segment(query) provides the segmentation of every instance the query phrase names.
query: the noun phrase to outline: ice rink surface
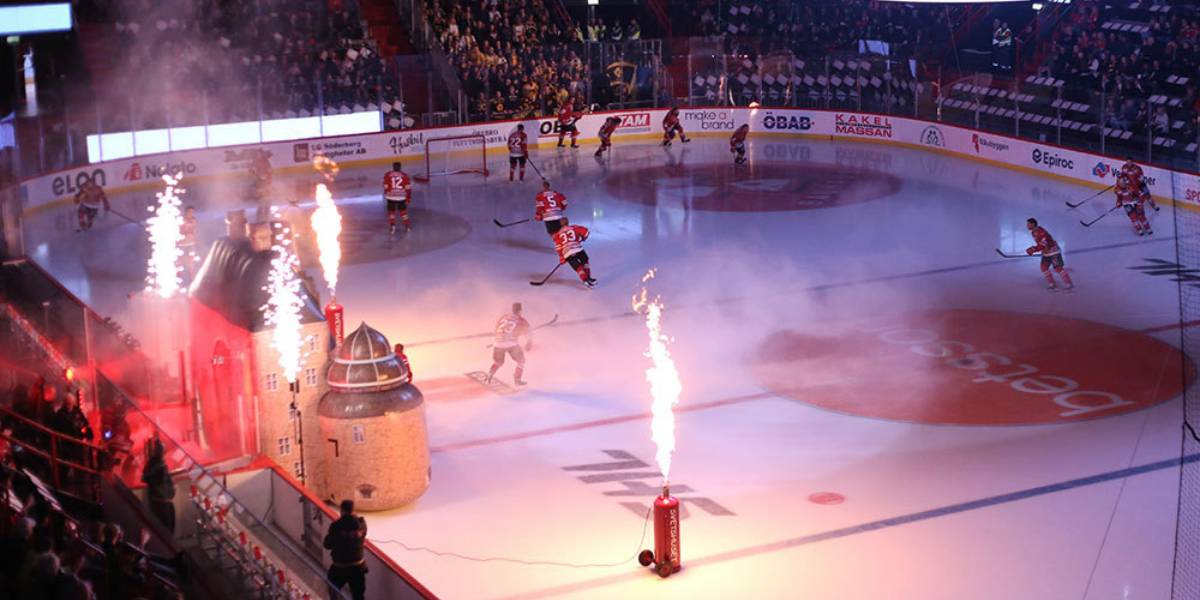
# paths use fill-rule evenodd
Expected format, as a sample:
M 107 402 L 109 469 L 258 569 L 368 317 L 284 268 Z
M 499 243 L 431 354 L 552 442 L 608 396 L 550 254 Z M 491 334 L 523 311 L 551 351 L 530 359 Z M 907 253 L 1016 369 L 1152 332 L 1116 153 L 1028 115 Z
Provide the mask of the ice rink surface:
M 385 167 L 343 170 L 334 191 L 346 223 L 339 299 L 351 328 L 363 320 L 405 346 L 427 403 L 434 477 L 427 494 L 403 510 L 367 515 L 371 539 L 442 598 L 750 598 L 1089 599 L 1169 597 L 1176 514 L 1182 387 L 1193 371 L 1178 353 L 1178 285 L 1154 267 L 1175 259 L 1171 206 L 1151 215 L 1156 235 L 1141 239 L 1118 212 L 1087 229 L 1078 224 L 1112 205 L 1109 194 L 1069 212 L 1063 202 L 1092 195 L 1093 189 L 924 151 L 842 141 L 752 139 L 749 165 L 734 168 L 724 139 L 707 138 L 665 149 L 651 142 L 619 144 L 603 162 L 591 158 L 593 148 L 535 150 L 532 158 L 569 202 L 569 218 L 593 232 L 586 245 L 599 286 L 588 291 L 566 267 L 542 288 L 530 287 L 558 262 L 541 223 L 499 228 L 492 223 L 530 217 L 539 180 L 531 168 L 524 183 L 508 183 L 505 157 L 491 156 L 492 177 L 453 176 L 415 187 L 412 233 L 389 236 L 378 186 Z M 684 569 L 664 581 L 636 564 L 635 551 L 654 545 L 643 519 L 660 483 L 650 437 L 645 324 L 629 303 L 649 267 L 659 273 L 649 286 L 665 303 L 664 325 L 683 383 L 671 485 L 687 511 L 681 532 Z M 140 228 L 111 216 L 90 233 L 74 233 L 74 213 L 64 206 L 26 220 L 28 253 L 92 305 L 126 323 L 138 320 L 125 295 L 140 286 L 147 253 Z M 535 326 L 559 315 L 556 325 L 537 331 L 522 390 L 487 389 L 464 375 L 490 365 L 490 329 L 514 300 Z M 1021 252 L 1032 243 L 1024 220 L 1034 215 L 1061 243 L 1077 289 L 1047 292 L 1035 259 L 1001 259 L 994 251 Z M 220 235 L 231 187 L 198 182 L 187 200 L 200 207 L 202 242 Z M 279 195 L 311 196 L 311 176 L 278 177 Z M 150 193 L 113 198 L 124 214 L 142 215 Z M 511 363 L 499 373 L 511 385 Z

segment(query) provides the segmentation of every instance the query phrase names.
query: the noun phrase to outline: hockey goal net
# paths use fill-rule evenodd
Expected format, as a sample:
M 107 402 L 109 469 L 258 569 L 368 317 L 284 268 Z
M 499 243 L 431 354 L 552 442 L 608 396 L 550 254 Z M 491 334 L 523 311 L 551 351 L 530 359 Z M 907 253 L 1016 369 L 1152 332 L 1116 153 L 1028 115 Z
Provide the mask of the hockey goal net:
M 487 176 L 488 172 L 486 159 L 487 147 L 486 135 L 481 134 L 460 135 L 426 138 L 425 145 L 425 172 L 414 177 L 420 181 L 428 181 L 433 177 L 450 175 L 475 173 Z

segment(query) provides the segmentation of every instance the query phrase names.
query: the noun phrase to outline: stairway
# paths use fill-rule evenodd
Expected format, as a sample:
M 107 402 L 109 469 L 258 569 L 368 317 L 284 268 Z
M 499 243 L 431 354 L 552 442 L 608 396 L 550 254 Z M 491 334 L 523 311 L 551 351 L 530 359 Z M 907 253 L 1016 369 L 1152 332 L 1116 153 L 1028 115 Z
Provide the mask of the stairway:
M 376 41 L 379 50 L 385 59 L 401 54 L 413 54 L 415 50 L 405 28 L 399 23 L 397 11 L 391 0 L 360 0 L 359 4 L 363 19 L 365 20 L 370 37 Z

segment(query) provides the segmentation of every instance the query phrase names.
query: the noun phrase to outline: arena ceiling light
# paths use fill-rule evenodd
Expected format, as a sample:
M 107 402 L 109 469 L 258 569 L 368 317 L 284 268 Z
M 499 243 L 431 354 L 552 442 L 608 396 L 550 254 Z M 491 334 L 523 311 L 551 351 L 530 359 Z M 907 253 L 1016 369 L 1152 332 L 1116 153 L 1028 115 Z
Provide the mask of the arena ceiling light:
M 5 5 L 0 7 L 0 35 L 15 35 L 69 31 L 72 27 L 72 16 L 70 3 L 61 3 Z

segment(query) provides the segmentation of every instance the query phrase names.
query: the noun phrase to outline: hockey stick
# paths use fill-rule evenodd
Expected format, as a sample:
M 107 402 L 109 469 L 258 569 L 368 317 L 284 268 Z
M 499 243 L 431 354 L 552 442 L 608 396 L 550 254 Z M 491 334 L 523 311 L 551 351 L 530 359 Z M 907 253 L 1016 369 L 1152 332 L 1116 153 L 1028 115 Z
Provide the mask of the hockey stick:
M 540 170 L 532 160 L 531 157 L 527 156 L 526 161 L 533 169 L 541 179 L 545 180 L 546 179 Z
M 1031 255 L 1027 254 L 1008 254 L 1004 252 L 997 248 L 995 251 L 1001 256 L 1005 258 L 1022 258 L 1037 257 L 1042 256 L 1040 253 Z
M 540 286 L 546 283 L 556 272 L 565 262 L 561 262 L 553 268 L 541 281 L 532 281 L 528 283 L 533 286 Z
M 107 211 L 131 223 L 137 224 L 138 222 L 133 219 L 114 209 L 109 209 Z
M 1111 185 L 1106 188 L 1084 199 L 1077 203 L 1065 202 L 1066 205 L 1071 208 L 1076 208 L 1087 202 L 1112 189 L 1115 186 Z
M 520 220 L 509 223 L 501 223 L 498 219 L 493 219 L 494 224 L 499 227 L 503 228 L 508 227 L 527 222 L 531 220 L 529 217 L 524 219 Z
M 1115 206 L 1094 219 L 1087 222 L 1080 220 L 1081 225 L 1085 227 L 1089 227 L 1099 221 L 1105 217 L 1109 214 L 1122 207 L 1122 205 L 1117 205 Z

